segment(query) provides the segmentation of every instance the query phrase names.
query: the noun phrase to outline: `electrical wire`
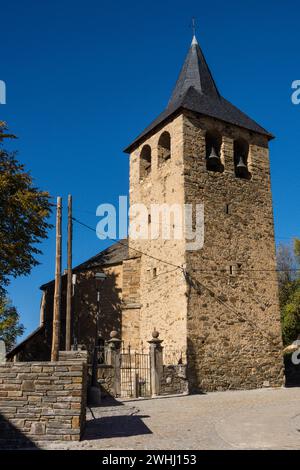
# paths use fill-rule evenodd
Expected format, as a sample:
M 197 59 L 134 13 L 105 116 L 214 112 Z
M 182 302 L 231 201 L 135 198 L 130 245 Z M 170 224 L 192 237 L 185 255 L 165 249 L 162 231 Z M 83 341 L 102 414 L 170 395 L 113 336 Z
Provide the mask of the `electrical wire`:
M 175 271 L 177 269 L 181 270 L 189 286 L 192 287 L 202 295 L 202 290 L 197 289 L 197 286 L 209 292 L 211 296 L 228 310 L 233 313 L 238 319 L 243 321 L 247 323 L 256 331 L 257 330 L 261 336 L 274 344 L 274 338 L 268 333 L 265 334 L 259 327 L 258 329 L 255 323 L 254 323 L 224 301 L 212 289 L 193 277 L 192 275 L 185 270 L 183 266 L 180 266 L 153 256 L 140 250 L 130 247 L 130 250 L 132 250 L 157 261 L 174 267 L 175 269 L 169 272 Z M 84 227 L 94 232 L 95 232 L 95 229 L 74 217 L 72 217 L 72 220 Z M 126 247 L 128 247 L 128 245 L 118 240 L 111 238 L 114 242 Z M 262 270 L 265 272 L 285 272 L 291 270 Z M 196 270 L 199 272 L 204 272 L 206 271 Z M 259 269 L 254 271 L 260 271 Z M 215 271 L 212 271 L 213 274 Z

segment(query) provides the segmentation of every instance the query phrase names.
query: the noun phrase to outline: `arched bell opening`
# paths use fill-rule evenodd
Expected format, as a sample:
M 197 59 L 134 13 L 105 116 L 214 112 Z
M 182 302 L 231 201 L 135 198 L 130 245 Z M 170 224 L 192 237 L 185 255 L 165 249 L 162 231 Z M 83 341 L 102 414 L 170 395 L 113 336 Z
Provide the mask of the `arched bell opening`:
M 251 177 L 251 173 L 249 172 L 248 165 L 249 145 L 247 141 L 243 139 L 238 139 L 234 141 L 234 161 L 235 173 L 236 177 L 243 179 L 250 179 Z
M 220 133 L 216 131 L 208 131 L 205 138 L 206 144 L 206 164 L 207 170 L 217 172 L 224 172 L 224 166 L 221 160 L 221 153 L 222 137 Z
M 141 151 L 140 156 L 140 179 L 142 179 L 149 175 L 151 172 L 151 147 L 148 145 L 144 145 Z
M 170 132 L 164 131 L 161 135 L 158 142 L 158 164 L 161 165 L 171 159 L 171 137 L 169 133 Z

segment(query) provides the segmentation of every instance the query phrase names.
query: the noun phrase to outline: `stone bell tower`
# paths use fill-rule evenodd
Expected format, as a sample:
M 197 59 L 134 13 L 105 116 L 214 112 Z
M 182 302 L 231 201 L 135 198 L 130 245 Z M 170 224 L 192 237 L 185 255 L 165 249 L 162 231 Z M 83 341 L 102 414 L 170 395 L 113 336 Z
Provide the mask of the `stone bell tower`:
M 167 107 L 126 150 L 130 155 L 130 204 L 143 203 L 148 207 L 152 204 L 203 204 L 205 235 L 203 248 L 189 251 L 185 239 L 129 240 L 129 248 L 144 251 L 149 257 L 132 250 L 132 260 L 137 259 L 140 279 L 139 298 L 133 310 L 126 313 L 135 328 L 137 340 L 146 342 L 153 328 L 158 328 L 166 350 L 182 350 L 187 363 L 190 390 L 218 390 L 282 385 L 283 377 L 281 333 L 277 283 L 269 161 L 269 142 L 273 136 L 221 96 L 212 76 L 198 42 L 194 36 L 192 43 Z M 154 222 L 149 218 L 149 227 Z

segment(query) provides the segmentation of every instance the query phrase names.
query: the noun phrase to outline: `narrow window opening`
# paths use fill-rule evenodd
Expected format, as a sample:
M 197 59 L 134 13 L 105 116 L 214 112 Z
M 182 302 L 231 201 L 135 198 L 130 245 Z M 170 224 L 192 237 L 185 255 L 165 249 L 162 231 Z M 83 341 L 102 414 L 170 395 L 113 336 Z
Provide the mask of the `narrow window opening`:
M 157 276 L 157 268 L 153 268 L 153 278 L 156 278 Z
M 225 214 L 229 215 L 230 213 L 230 205 L 229 204 L 225 204 Z

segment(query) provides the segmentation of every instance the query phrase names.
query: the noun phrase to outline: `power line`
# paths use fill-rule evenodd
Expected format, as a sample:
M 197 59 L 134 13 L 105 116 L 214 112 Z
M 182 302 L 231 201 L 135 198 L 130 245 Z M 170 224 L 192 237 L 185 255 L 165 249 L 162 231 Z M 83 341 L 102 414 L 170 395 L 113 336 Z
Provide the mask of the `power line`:
M 255 323 L 254 323 L 232 307 L 222 300 L 219 295 L 215 293 L 212 289 L 208 287 L 201 282 L 196 279 L 181 266 L 177 265 L 153 256 L 140 250 L 133 248 L 129 248 L 150 258 L 155 260 L 169 265 L 174 267 L 174 272 L 177 268 L 182 271 L 189 286 L 197 290 L 197 285 L 208 291 L 214 299 L 222 305 L 228 310 L 235 314 L 238 319 L 243 321 L 249 324 L 253 329 L 258 331 L 260 335 L 269 341 L 271 341 L 273 345 L 273 340 L 272 336 L 268 334 L 264 334 L 261 329 L 257 328 Z M 92 231 L 95 232 L 95 229 L 73 217 L 72 218 L 75 222 Z M 125 244 L 118 240 L 111 238 L 115 242 L 126 247 L 129 246 Z M 201 290 L 198 292 L 201 294 Z M 276 270 L 272 272 L 277 272 Z
M 142 254 L 157 261 L 161 262 L 179 269 L 182 269 L 182 267 L 173 263 L 166 261 L 148 254 L 142 251 L 135 248 L 129 247 L 129 249 L 141 254 Z M 73 217 L 71 218 L 77 223 L 95 232 L 95 229 L 84 223 Z M 123 243 L 119 240 L 113 239 L 115 238 L 109 238 L 114 242 L 126 247 L 128 247 L 128 245 L 124 243 Z
M 197 291 L 196 286 L 198 284 L 204 289 L 208 291 L 212 296 L 218 302 L 222 305 L 228 310 L 235 314 L 236 317 L 240 320 L 242 320 L 250 325 L 253 329 L 258 331 L 260 335 L 269 341 L 271 340 L 273 345 L 273 338 L 268 333 L 264 334 L 261 329 L 257 328 L 255 323 L 254 323 L 250 320 L 242 315 L 241 313 L 237 311 L 232 307 L 225 303 L 213 290 L 206 286 L 201 282 L 190 276 L 188 272 L 185 271 L 185 276 L 188 283 L 190 286 L 189 278 L 193 281 L 192 287 L 194 287 Z M 201 290 L 198 292 L 201 294 Z
M 169 224 L 161 222 L 154 222 L 152 219 L 150 223 L 151 224 L 158 225 L 164 227 L 168 227 L 174 229 L 175 227 L 178 228 L 186 228 L 186 226 L 185 225 L 175 224 Z M 273 237 L 277 240 L 293 240 L 298 237 L 295 235 L 294 235 L 290 237 L 277 237 L 276 235 Z M 95 212 L 89 211 L 82 209 L 76 209 L 76 210 L 72 212 L 80 212 L 91 215 L 95 216 Z M 55 206 L 55 204 L 52 205 Z
M 277 269 L 242 269 L 238 275 L 248 272 L 270 272 L 274 273 L 283 272 L 300 272 L 300 269 L 285 269 L 281 270 Z M 131 247 L 129 249 L 144 255 L 157 261 L 167 264 L 176 268 L 182 269 L 182 266 L 176 265 L 173 263 L 163 260 L 141 250 Z M 210 274 L 214 274 L 218 272 L 226 274 L 226 269 L 215 269 L 209 270 L 193 269 L 194 272 L 200 272 Z M 83 222 L 80 221 L 74 217 L 72 217 L 72 220 L 81 225 L 94 232 L 95 234 L 95 228 L 92 227 Z M 125 247 L 129 246 L 119 240 L 112 238 L 109 239 Z
M 238 275 L 249 272 L 268 272 L 272 273 L 285 272 L 299 272 L 300 270 L 300 269 L 268 269 L 240 269 Z M 226 270 L 224 269 L 213 269 L 210 271 L 198 269 L 193 269 L 194 272 L 200 272 L 212 274 L 217 273 L 217 272 L 226 273 Z

